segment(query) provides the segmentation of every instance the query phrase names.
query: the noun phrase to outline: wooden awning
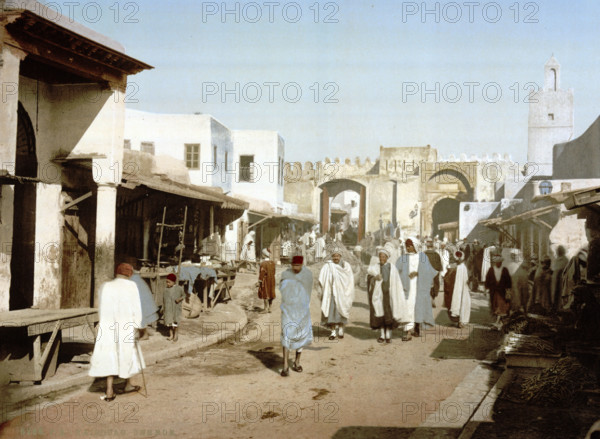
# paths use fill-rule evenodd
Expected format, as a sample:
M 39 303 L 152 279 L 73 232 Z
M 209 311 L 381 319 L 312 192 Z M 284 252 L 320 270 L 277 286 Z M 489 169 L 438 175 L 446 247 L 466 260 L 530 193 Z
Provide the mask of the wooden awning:
M 498 231 L 508 236 L 515 241 L 515 239 L 508 231 L 506 227 L 510 225 L 517 224 L 525 221 L 529 221 L 538 226 L 547 228 L 551 230 L 554 227 L 539 217 L 550 213 L 561 208 L 560 205 L 549 205 L 551 206 L 546 206 L 536 209 L 526 211 L 508 218 L 491 218 L 479 221 L 479 224 Z
M 2 17 L 6 23 L 6 28 L 14 40 L 13 44 L 30 54 L 32 58 L 56 68 L 95 82 L 101 82 L 122 84 L 127 75 L 132 75 L 153 67 L 129 56 L 122 52 L 62 25 L 60 20 L 51 20 L 26 9 L 9 9 L 2 12 Z
M 567 191 L 561 191 L 548 194 L 544 195 L 538 195 L 532 198 L 532 201 L 535 202 L 544 200 L 552 202 L 558 204 L 564 203 L 571 198 L 580 194 L 588 192 L 600 192 L 600 186 L 592 186 L 587 188 L 581 189 L 575 189 Z
M 184 197 L 189 198 L 212 202 L 217 204 L 222 208 L 244 210 L 248 208 L 248 204 L 242 200 L 224 195 L 214 188 L 203 187 L 175 182 L 171 180 L 163 178 L 150 178 L 139 176 L 129 176 L 123 179 L 123 187 L 131 189 L 141 185 L 154 190 Z
M 539 218 L 539 217 L 550 213 L 561 208 L 557 205 L 551 205 L 527 211 L 502 220 L 502 225 L 516 224 L 525 221 Z

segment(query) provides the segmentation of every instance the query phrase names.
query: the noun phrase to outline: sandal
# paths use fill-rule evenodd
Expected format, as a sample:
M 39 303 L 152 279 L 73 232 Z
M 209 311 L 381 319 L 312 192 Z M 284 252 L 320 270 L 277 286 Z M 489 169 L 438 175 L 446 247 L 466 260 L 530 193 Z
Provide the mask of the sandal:
M 378 344 L 379 343 L 382 343 L 386 340 L 384 338 L 380 337 L 377 339 Z
M 388 338 L 387 340 L 386 338 L 386 343 L 391 343 L 392 340 Z
M 288 377 L 289 375 L 289 367 L 288 369 L 282 370 L 280 374 L 283 377 Z
M 336 335 L 331 335 L 327 338 L 330 340 L 335 340 L 337 338 Z
M 298 365 L 297 367 L 296 363 L 295 361 L 291 367 L 295 372 L 301 373 L 303 370 L 302 366 Z
M 109 397 L 106 395 L 101 396 L 100 399 L 106 402 L 110 402 L 116 399 L 116 394 L 112 394 L 114 395 L 111 397 Z
M 409 334 L 402 336 L 402 341 L 408 341 L 412 340 L 412 336 Z

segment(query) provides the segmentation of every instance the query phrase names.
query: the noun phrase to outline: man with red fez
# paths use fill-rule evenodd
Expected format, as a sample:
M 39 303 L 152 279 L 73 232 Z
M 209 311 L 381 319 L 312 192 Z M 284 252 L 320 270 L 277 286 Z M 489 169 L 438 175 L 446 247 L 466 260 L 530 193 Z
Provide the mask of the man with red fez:
M 312 324 L 310 313 L 310 303 L 313 281 L 312 271 L 303 266 L 304 258 L 300 256 L 293 256 L 291 267 L 282 273 L 280 285 L 282 318 L 281 322 L 282 330 L 281 335 L 284 363 L 280 376 L 289 377 L 289 351 L 296 350 L 295 360 L 291 367 L 295 372 L 303 372 L 300 360 L 302 348 L 313 341 Z
M 449 310 L 451 318 L 458 319 L 458 327 L 463 328 L 465 324 L 468 324 L 470 319 L 471 305 L 471 299 L 468 285 L 469 275 L 465 262 L 464 255 L 461 251 L 457 251 L 455 255 L 457 262 L 456 272 L 452 298 L 450 310 Z
M 344 334 L 344 326 L 348 321 L 354 298 L 354 277 L 352 269 L 349 263 L 342 260 L 341 248 L 336 245 L 332 250 L 330 259 L 326 261 L 319 274 L 319 282 L 322 292 L 322 303 L 321 308 L 322 314 L 321 323 L 332 330 L 329 340 L 334 340 L 338 337 L 343 340 Z
M 114 376 L 127 379 L 124 392 L 130 392 L 139 390 L 139 386 L 132 386 L 128 379 L 145 368 L 144 360 L 138 344 L 135 342 L 136 330 L 141 327 L 142 319 L 141 305 L 137 285 L 129 279 L 133 273 L 133 267 L 128 264 L 119 264 L 116 270 L 116 278 L 103 284 L 99 291 L 99 323 L 96 341 L 90 363 L 89 375 L 95 377 L 107 377 L 106 394 L 101 398 L 106 401 L 111 401 L 115 399 L 115 393 L 113 387 Z
M 177 278 L 174 273 L 170 273 L 167 277 L 166 284 L 167 288 L 165 290 L 163 295 L 164 323 L 169 329 L 170 334 L 167 340 L 178 341 L 178 324 L 181 318 L 182 308 L 182 302 L 185 297 L 185 293 L 182 287 L 176 284 Z

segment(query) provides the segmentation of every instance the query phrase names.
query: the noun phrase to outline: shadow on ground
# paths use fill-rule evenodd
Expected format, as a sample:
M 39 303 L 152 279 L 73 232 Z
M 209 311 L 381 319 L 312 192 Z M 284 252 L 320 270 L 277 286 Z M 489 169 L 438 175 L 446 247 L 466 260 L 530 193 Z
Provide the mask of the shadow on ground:
M 457 438 L 461 431 L 457 429 L 423 428 L 410 428 L 388 427 L 376 427 L 354 426 L 340 428 L 331 438 L 334 439 L 407 439 L 417 432 L 421 438 L 437 438 L 444 439 Z

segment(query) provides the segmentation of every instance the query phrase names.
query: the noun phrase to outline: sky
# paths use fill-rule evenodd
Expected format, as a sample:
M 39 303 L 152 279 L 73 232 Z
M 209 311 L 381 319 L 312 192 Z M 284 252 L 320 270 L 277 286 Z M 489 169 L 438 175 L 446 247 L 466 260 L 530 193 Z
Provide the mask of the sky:
M 209 113 L 231 129 L 277 130 L 285 140 L 287 161 L 320 161 L 327 158 L 378 158 L 380 146 L 388 147 L 432 145 L 443 156 L 509 154 L 516 162 L 525 163 L 527 151 L 528 90 L 544 85 L 544 64 L 553 54 L 561 65 L 561 89 L 574 89 L 575 127 L 574 138 L 582 134 L 600 114 L 600 81 L 596 80 L 600 66 L 600 27 L 595 20 L 600 14 L 600 4 L 597 0 L 505 1 L 492 2 L 310 1 L 205 2 L 196 0 L 148 1 L 81 1 L 69 11 L 75 20 L 125 45 L 127 54 L 156 67 L 129 78 L 126 100 L 128 108 L 159 113 Z M 67 15 L 69 6 L 59 1 L 52 4 Z

